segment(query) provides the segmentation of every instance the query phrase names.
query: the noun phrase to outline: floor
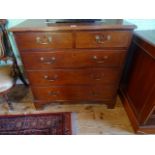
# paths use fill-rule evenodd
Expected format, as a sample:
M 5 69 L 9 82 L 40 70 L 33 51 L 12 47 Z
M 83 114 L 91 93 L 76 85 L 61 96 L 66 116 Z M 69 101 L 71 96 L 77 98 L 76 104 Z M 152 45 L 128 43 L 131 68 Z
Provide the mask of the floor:
M 1 99 L 0 100 L 0 113 L 1 115 L 8 114 L 23 114 L 36 113 L 57 112 L 74 112 L 76 117 L 74 121 L 75 122 L 74 128 L 76 128 L 76 134 L 81 135 L 107 135 L 112 134 L 110 135 L 130 134 L 134 134 L 133 130 L 130 123 L 126 113 L 119 98 L 117 99 L 117 103 L 115 109 L 107 109 L 105 105 L 99 104 L 80 104 L 68 105 L 56 104 L 46 105 L 43 110 L 37 111 L 35 109 L 32 100 L 32 96 L 30 90 L 22 85 L 18 85 L 10 92 L 9 97 L 12 102 L 14 109 L 14 111 L 9 111 L 7 104 Z

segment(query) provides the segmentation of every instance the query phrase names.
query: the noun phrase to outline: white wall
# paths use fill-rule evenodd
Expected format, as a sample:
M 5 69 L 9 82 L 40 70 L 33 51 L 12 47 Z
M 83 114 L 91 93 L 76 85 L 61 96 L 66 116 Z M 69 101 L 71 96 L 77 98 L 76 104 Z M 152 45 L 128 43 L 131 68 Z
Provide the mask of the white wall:
M 127 21 L 136 25 L 137 25 L 137 29 L 135 30 L 148 30 L 155 29 L 155 19 L 128 19 L 125 21 Z
M 8 19 L 8 28 L 9 28 L 21 23 L 22 22 L 26 20 L 27 19 Z

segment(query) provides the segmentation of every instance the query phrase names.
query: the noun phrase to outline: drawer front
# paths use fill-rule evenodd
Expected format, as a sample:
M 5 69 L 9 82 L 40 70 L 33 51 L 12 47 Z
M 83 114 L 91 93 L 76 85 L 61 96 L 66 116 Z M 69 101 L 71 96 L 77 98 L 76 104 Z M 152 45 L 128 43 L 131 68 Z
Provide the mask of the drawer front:
M 127 31 L 90 31 L 86 32 L 80 32 L 76 33 L 76 48 L 96 48 L 113 47 L 128 47 L 132 36 L 131 32 Z
M 117 51 L 80 51 L 76 52 L 72 51 L 71 52 L 67 51 L 69 52 L 22 52 L 21 57 L 22 55 L 23 62 L 25 66 L 25 68 L 29 70 L 33 69 L 37 69 L 39 70 L 43 69 L 62 68 L 69 68 L 88 67 L 92 67 L 92 66 L 96 67 L 111 66 L 111 67 L 116 66 L 120 66 L 122 63 L 126 54 L 126 52 L 122 51 L 123 52 Z
M 62 32 L 60 33 L 59 31 L 58 33 L 56 32 L 50 33 L 52 32 L 33 32 L 31 33 L 15 33 L 15 37 L 18 47 L 20 50 L 29 49 L 36 49 L 53 48 L 72 48 L 73 46 L 73 42 L 72 33 Z
M 93 69 L 81 69 L 71 70 L 73 69 L 68 70 L 54 69 L 50 71 L 28 71 L 27 74 L 29 80 L 31 84 L 32 85 L 37 86 L 41 86 L 60 85 L 85 85 L 104 84 L 113 84 L 117 82 L 118 82 L 119 76 L 119 67 L 118 69 L 116 68 L 95 69 L 91 68 Z
M 116 88 L 114 86 L 110 86 L 106 85 L 101 87 L 99 86 L 92 87 L 84 86 L 69 86 L 63 87 L 59 86 L 55 87 L 32 87 L 32 89 L 35 100 L 44 100 L 48 101 L 53 100 L 57 101 L 70 100 L 84 101 L 95 100 L 100 100 L 111 99 L 115 96 L 116 92 Z

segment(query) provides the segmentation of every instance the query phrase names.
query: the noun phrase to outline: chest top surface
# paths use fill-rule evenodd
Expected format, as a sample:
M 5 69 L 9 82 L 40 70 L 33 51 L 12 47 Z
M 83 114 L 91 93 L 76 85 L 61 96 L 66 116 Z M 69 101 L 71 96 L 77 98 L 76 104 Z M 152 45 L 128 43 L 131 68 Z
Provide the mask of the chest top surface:
M 74 30 L 94 30 L 111 29 L 122 29 L 131 30 L 135 28 L 136 28 L 136 26 L 132 24 L 126 22 L 126 21 L 118 19 L 108 19 L 102 20 L 98 22 L 90 23 L 61 23 L 47 22 L 50 20 L 42 19 L 33 19 L 31 20 L 27 20 L 16 26 L 11 28 L 10 31 L 14 32 L 23 31 L 57 31 Z

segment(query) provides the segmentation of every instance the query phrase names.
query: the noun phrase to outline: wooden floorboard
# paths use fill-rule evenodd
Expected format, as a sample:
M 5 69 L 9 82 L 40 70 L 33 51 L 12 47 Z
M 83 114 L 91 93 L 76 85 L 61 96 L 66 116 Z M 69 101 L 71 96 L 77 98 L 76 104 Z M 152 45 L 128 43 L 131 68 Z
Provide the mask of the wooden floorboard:
M 71 104 L 59 104 L 55 103 L 55 104 L 46 105 L 43 110 L 36 111 L 33 104 L 32 99 L 31 91 L 30 91 L 22 85 L 18 85 L 10 92 L 9 97 L 12 102 L 14 109 L 14 111 L 9 111 L 7 104 L 1 99 L 0 100 L 0 114 L 2 115 L 7 114 L 5 115 L 12 114 L 25 114 L 34 113 L 65 112 L 74 112 L 76 117 L 74 121 L 75 121 L 76 134 L 81 135 L 99 135 L 112 134 L 116 135 L 129 134 L 134 134 L 134 133 L 129 120 L 121 102 L 119 98 L 117 99 L 117 103 L 115 109 L 107 109 L 106 105 L 98 104 Z

